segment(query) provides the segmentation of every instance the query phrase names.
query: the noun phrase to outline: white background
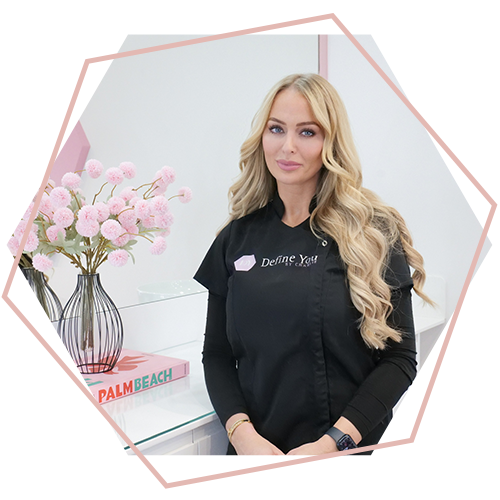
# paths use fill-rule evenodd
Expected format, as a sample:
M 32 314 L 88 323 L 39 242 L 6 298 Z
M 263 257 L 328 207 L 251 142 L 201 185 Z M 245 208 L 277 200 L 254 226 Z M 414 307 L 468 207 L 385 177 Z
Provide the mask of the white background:
M 51 460 L 29 459 L 4 460 L 2 469 L 4 490 L 21 498 L 33 495 L 86 498 L 94 492 L 103 497 L 135 495 L 176 498 L 216 497 L 223 498 L 299 498 L 323 495 L 380 498 L 410 498 L 451 496 L 457 494 L 483 497 L 496 488 L 495 480 L 498 463 L 494 458 L 470 459 L 419 458 L 384 461 L 369 458 L 364 461 L 331 460 L 177 488 L 165 492 L 147 469 L 137 460 Z M 71 32 L 87 32 L 91 29 L 104 32 L 223 32 L 334 12 L 352 33 L 401 33 L 408 32 L 495 33 L 493 2 L 402 2 L 328 2 L 300 3 L 295 7 L 289 2 L 259 2 L 248 4 L 201 2 L 196 10 L 191 3 L 172 6 L 160 2 L 120 3 L 83 3 L 79 12 L 64 2 L 46 2 L 27 7 L 31 2 L 7 7 L 5 31 L 37 32 L 42 31 Z M 479 280 L 473 279 L 447 358 L 426 416 L 437 421 L 436 440 L 446 440 L 454 451 L 460 442 L 494 440 L 494 435 L 484 436 L 483 428 L 491 429 L 487 416 L 476 404 L 482 397 L 467 402 L 473 392 L 467 385 L 467 369 L 479 370 L 486 386 L 491 383 L 491 357 L 486 364 L 486 372 L 480 369 L 486 349 L 492 350 L 491 344 L 484 345 L 477 332 L 484 328 L 481 319 L 483 306 L 482 283 L 493 270 L 491 260 L 491 232 L 477 268 Z M 196 459 L 192 460 L 153 460 L 153 464 L 168 482 L 242 467 L 242 461 Z M 491 174 L 486 167 L 475 165 L 475 154 L 461 159 L 491 193 Z M 440 129 L 439 112 L 430 122 L 452 149 L 461 147 L 452 141 L 467 142 L 473 139 L 469 128 L 463 138 L 445 135 Z M 426 118 L 444 97 L 439 98 L 436 103 L 418 102 L 418 93 L 413 102 Z M 473 203 L 477 210 L 487 209 L 475 193 L 470 189 L 462 204 Z M 460 387 L 452 376 L 460 371 L 465 382 L 464 402 L 458 403 Z M 339 33 L 335 25 L 308 25 L 310 31 Z M 442 338 L 441 332 L 427 349 L 434 356 Z M 450 164 L 449 175 L 454 185 L 463 182 Z M 468 405 L 477 411 L 460 417 L 461 405 Z M 464 279 L 467 270 L 457 269 L 457 282 Z M 450 248 L 449 255 L 459 254 L 464 248 Z M 444 400 L 444 412 L 434 405 Z M 446 432 L 443 420 L 450 422 L 451 430 Z M 247 465 L 264 462 L 252 459 Z M 400 88 L 405 93 L 404 84 L 395 82 Z M 470 239 L 477 241 L 479 230 Z M 463 321 L 468 328 L 459 329 Z M 453 98 L 451 87 L 447 97 Z M 476 221 L 467 221 L 471 228 Z M 435 268 L 440 262 L 429 263 Z M 489 318 L 486 327 L 492 326 Z M 460 427 L 465 420 L 467 427 Z

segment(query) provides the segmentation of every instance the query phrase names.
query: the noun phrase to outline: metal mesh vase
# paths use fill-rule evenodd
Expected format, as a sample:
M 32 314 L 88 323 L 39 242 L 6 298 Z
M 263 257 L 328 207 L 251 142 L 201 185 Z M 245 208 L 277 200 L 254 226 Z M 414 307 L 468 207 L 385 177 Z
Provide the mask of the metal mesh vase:
M 60 300 L 49 285 L 42 272 L 38 271 L 33 267 L 20 267 L 21 271 L 21 275 L 18 283 L 9 295 L 9 297 L 19 309 L 34 326 L 59 320 L 62 312 L 62 308 Z M 24 327 L 24 325 L 11 309 L 8 306 L 5 311 L 5 330 L 11 330 Z
M 112 370 L 119 358 L 123 344 L 123 327 L 119 311 L 111 299 L 104 290 L 101 284 L 99 274 L 78 275 L 76 289 L 65 306 L 58 324 L 58 332 L 65 346 L 82 374 L 102 373 Z

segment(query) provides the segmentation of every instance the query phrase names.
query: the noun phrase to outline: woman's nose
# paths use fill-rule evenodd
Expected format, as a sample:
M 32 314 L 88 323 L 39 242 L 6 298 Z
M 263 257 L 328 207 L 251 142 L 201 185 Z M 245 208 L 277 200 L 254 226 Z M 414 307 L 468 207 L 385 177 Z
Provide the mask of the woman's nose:
M 288 154 L 296 152 L 295 140 L 294 139 L 293 134 L 286 134 L 284 140 L 283 147 L 283 151 Z

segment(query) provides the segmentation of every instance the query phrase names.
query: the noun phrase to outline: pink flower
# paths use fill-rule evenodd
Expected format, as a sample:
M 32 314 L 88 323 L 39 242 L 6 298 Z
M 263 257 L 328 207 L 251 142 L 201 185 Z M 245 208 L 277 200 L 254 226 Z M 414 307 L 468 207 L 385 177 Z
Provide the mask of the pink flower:
M 148 201 L 146 200 L 140 199 L 135 205 L 135 210 L 137 217 L 143 220 L 147 218 L 151 215 L 151 209 Z
M 10 208 L 18 208 L 21 203 L 24 199 L 24 193 L 19 189 L 14 186 L 7 186 L 5 189 L 5 204 Z
M 48 238 L 50 242 L 55 242 L 58 238 L 59 233 L 62 233 L 62 239 L 64 240 L 66 236 L 66 232 L 64 228 L 56 225 L 54 225 L 49 227 L 46 231 L 47 238 Z
M 188 187 L 181 187 L 178 192 L 179 197 L 179 201 L 183 203 L 187 203 L 191 201 L 192 197 L 192 192 L 190 188 Z
M 36 167 L 31 169 L 28 175 L 30 181 L 34 188 L 40 188 L 42 184 L 43 178 L 45 174 L 45 169 L 42 167 Z
M 172 167 L 166 166 L 165 166 L 160 170 L 162 178 L 162 179 L 166 185 L 168 185 L 174 182 L 176 176 L 175 171 Z
M 13 255 L 16 255 L 19 248 L 19 242 L 16 237 L 12 236 L 9 240 L 7 244 L 7 246 L 10 251 Z
M 61 185 L 67 188 L 72 190 L 78 188 L 79 184 L 80 184 L 81 178 L 78 174 L 71 172 L 67 172 L 69 173 L 64 174 L 61 180 Z
M 13 174 L 6 174 L 5 179 L 5 186 L 13 186 L 17 181 L 17 177 Z
M 39 212 L 46 215 L 50 215 L 53 211 L 52 202 L 49 195 L 48 194 L 44 192 L 42 195 L 42 197 L 39 208 Z
M 96 222 L 99 214 L 98 211 L 95 206 L 91 205 L 85 205 L 78 211 L 77 216 L 80 222 Z
M 105 238 L 109 240 L 113 240 L 120 236 L 124 231 L 122 227 L 118 221 L 114 220 L 107 220 L 102 224 L 101 229 L 101 233 Z
M 159 255 L 163 253 L 166 249 L 167 245 L 166 241 L 163 237 L 159 236 L 157 236 L 154 240 L 153 244 L 150 247 L 150 252 L 154 255 Z
M 22 192 L 27 194 L 34 190 L 33 185 L 34 184 L 31 184 L 30 178 L 26 175 L 21 175 L 17 181 L 17 186 Z
M 27 221 L 25 220 L 21 220 L 16 228 L 14 232 L 14 235 L 19 242 L 22 238 L 26 229 L 27 225 Z M 34 222 L 31 226 L 30 231 L 31 232 L 36 234 L 38 231 L 38 227 Z
M 121 191 L 119 195 L 123 200 L 128 201 L 129 201 L 136 197 L 136 192 L 133 187 L 129 186 L 127 186 Z
M 54 212 L 53 219 L 56 225 L 62 228 L 70 227 L 74 220 L 74 216 L 73 211 L 68 208 L 64 207 L 58 209 Z
M 35 204 L 30 200 L 24 200 L 19 206 L 18 210 L 19 214 L 21 217 L 21 219 L 29 219 L 32 212 L 33 212 L 33 208 Z
M 141 220 L 142 224 L 145 228 L 154 228 L 155 226 L 155 219 L 152 215 Z
M 135 177 L 136 173 L 136 169 L 135 165 L 131 162 L 121 162 L 118 168 L 120 168 L 127 179 L 131 179 Z
M 152 192 L 153 195 L 155 196 L 159 196 L 164 194 L 167 190 L 167 187 L 163 182 L 162 185 L 160 185 L 156 184 Z
M 150 202 L 151 212 L 152 215 L 163 215 L 167 213 L 168 209 L 168 200 L 163 196 L 154 196 L 156 197 L 152 198 Z
M 25 252 L 33 252 L 38 247 L 39 241 L 38 237 L 35 233 L 31 232 L 29 232 L 27 240 L 24 249 Z
M 154 221 L 155 221 L 155 225 L 156 227 L 164 229 L 171 226 L 173 224 L 174 220 L 173 213 L 169 212 L 164 215 L 155 216 Z
M 160 169 L 159 171 L 157 171 L 153 179 L 153 183 L 158 187 L 165 188 L 165 191 L 167 186 L 167 185 L 163 179 L 162 172 Z
M 108 219 L 110 214 L 110 211 L 106 203 L 102 202 L 97 202 L 94 206 L 97 211 L 97 220 L 102 223 Z
M 102 163 L 97 160 L 93 159 L 87 161 L 85 165 L 85 169 L 90 177 L 94 179 L 98 178 L 101 174 L 103 170 L 103 166 Z
M 142 199 L 142 198 L 135 196 L 134 197 L 130 199 L 128 205 L 131 206 L 135 206 L 135 205 L 138 201 Z
M 130 235 L 126 234 L 126 230 L 124 228 L 123 231 L 120 236 L 110 241 L 115 246 L 119 247 L 123 247 L 127 243 L 129 242 L 131 238 Z
M 49 270 L 53 267 L 53 263 L 50 258 L 49 259 L 46 255 L 40 254 L 38 254 L 33 257 L 32 263 L 33 261 L 33 267 L 41 272 L 45 272 Z
M 53 209 L 65 207 L 69 205 L 71 201 L 71 195 L 68 190 L 63 187 L 56 187 L 51 191 L 50 196 L 50 200 L 52 204 Z
M 127 263 L 129 255 L 128 254 L 125 250 L 120 249 L 110 252 L 107 259 L 110 264 L 111 265 L 115 267 L 121 267 L 125 265 Z
M 111 214 L 116 215 L 122 211 L 125 207 L 125 202 L 121 197 L 115 196 L 108 200 L 107 205 Z
M 171 231 L 171 229 L 170 227 L 166 227 L 163 231 L 158 232 L 157 235 L 164 238 L 170 235 Z
M 120 223 L 124 226 L 131 225 L 135 225 L 137 222 L 137 217 L 135 211 L 136 210 L 132 207 L 124 209 L 118 216 L 118 219 Z
M 92 237 L 96 236 L 99 232 L 100 226 L 97 220 L 92 220 L 78 219 L 78 220 L 75 226 L 76 230 L 81 236 L 88 237 Z
M 134 239 L 135 237 L 139 232 L 139 228 L 134 224 L 130 225 L 124 225 L 123 228 L 127 233 L 132 233 L 130 234 L 129 235 L 130 239 Z
M 124 179 L 124 174 L 121 169 L 120 169 L 116 167 L 113 167 L 108 169 L 105 173 L 106 180 L 111 184 L 116 185 L 120 184 Z

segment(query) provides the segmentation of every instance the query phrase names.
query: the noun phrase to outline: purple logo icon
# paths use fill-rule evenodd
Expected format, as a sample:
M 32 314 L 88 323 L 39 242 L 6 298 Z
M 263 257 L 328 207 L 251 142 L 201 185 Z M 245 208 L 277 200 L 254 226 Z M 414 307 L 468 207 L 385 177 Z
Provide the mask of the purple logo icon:
M 238 271 L 248 271 L 256 264 L 256 260 L 254 255 L 244 255 L 238 259 L 234 262 L 235 270 Z

